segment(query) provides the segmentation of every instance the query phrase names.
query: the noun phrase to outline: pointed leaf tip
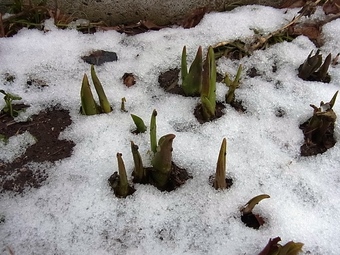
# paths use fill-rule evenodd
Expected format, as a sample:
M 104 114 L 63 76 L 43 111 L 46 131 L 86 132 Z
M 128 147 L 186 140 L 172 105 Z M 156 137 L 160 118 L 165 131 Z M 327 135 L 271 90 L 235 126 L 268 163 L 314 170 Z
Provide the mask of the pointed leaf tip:
M 259 195 L 249 200 L 241 210 L 243 213 L 244 214 L 251 213 L 256 204 L 257 204 L 262 200 L 268 198 L 270 198 L 270 196 L 266 194 L 261 194 L 263 195 Z

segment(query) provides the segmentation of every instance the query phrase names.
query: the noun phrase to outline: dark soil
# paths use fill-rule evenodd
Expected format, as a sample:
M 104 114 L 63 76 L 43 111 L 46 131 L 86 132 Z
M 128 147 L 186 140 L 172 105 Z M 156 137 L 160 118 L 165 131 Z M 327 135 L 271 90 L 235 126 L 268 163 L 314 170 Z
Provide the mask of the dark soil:
M 263 218 L 260 216 L 251 212 L 252 213 L 243 214 L 241 217 L 242 222 L 248 227 L 256 229 L 258 229 L 265 223 Z
M 182 88 L 179 85 L 179 75 L 180 71 L 177 67 L 176 69 L 171 69 L 165 72 L 160 74 L 158 80 L 160 87 L 161 87 L 167 92 L 172 94 L 176 94 L 183 95 L 184 97 L 184 92 Z
M 186 171 L 188 170 L 178 167 L 173 161 L 172 164 L 169 180 L 166 186 L 167 187 L 159 188 L 161 191 L 172 191 L 176 189 L 182 185 L 189 179 L 194 178 Z M 152 167 L 148 167 L 147 169 L 146 167 L 147 172 L 155 171 Z M 149 179 L 149 183 L 155 186 L 153 182 L 151 176 Z M 150 176 L 152 175 L 150 174 L 149 174 Z
M 301 156 L 311 156 L 324 153 L 325 152 L 330 148 L 331 148 L 335 145 L 336 141 L 334 137 L 334 123 L 331 124 L 328 128 L 326 132 L 323 136 L 321 140 L 316 137 L 317 133 L 308 132 L 307 128 L 309 123 L 309 119 L 298 127 L 303 131 L 304 135 L 304 143 L 301 147 L 300 150 Z
M 208 121 L 212 121 L 221 117 L 224 115 L 223 109 L 225 109 L 225 105 L 224 104 L 220 102 L 216 102 L 216 107 L 215 116 L 211 119 Z M 206 122 L 207 122 L 203 117 L 202 110 L 202 106 L 203 105 L 199 104 L 195 107 L 194 112 L 194 114 L 199 123 L 202 124 Z
M 0 134 L 7 138 L 23 133 L 27 131 L 36 138 L 36 143 L 28 148 L 22 156 L 17 158 L 12 163 L 6 163 L 0 160 L 0 193 L 6 191 L 12 191 L 20 193 L 24 191 L 27 187 L 37 188 L 41 186 L 43 181 L 47 179 L 48 175 L 44 169 L 34 169 L 28 164 L 32 162 L 54 162 L 71 156 L 72 150 L 75 144 L 71 141 L 58 139 L 60 133 L 68 126 L 72 123 L 70 116 L 68 111 L 54 107 L 31 117 L 31 120 L 24 122 L 15 122 L 12 117 L 6 115 L 1 112 L 0 117 Z M 21 105 L 14 105 L 15 109 L 20 110 L 26 106 Z

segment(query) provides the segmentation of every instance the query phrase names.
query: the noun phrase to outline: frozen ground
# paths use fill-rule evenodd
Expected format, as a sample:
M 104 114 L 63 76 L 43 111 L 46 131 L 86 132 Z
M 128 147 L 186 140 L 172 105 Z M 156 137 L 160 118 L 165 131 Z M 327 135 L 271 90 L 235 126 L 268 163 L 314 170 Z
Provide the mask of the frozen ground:
M 332 79 L 330 84 L 303 81 L 297 77 L 297 69 L 315 47 L 307 38 L 302 36 L 289 43 L 280 43 L 240 61 L 246 69 L 255 66 L 262 75 L 251 79 L 243 73 L 242 85 L 236 94 L 248 111 L 241 115 L 227 104 L 223 118 L 200 126 L 192 113 L 199 99 L 167 94 L 157 85 L 160 72 L 179 66 L 182 47 L 186 44 L 190 63 L 199 45 L 205 48 L 221 41 L 246 38 L 253 35 L 253 29 L 269 33 L 291 20 L 298 10 L 281 10 L 259 6 L 245 6 L 228 13 L 213 13 L 206 15 L 200 24 L 193 29 L 173 28 L 131 36 L 111 31 L 87 35 L 74 31 L 52 29 L 47 33 L 24 29 L 12 38 L 0 38 L 0 89 L 22 96 L 23 102 L 32 106 L 19 118 L 23 119 L 51 105 L 59 104 L 70 111 L 73 123 L 61 136 L 76 142 L 72 156 L 48 167 L 49 178 L 41 188 L 28 190 L 22 195 L 0 194 L 0 214 L 6 220 L 0 224 L 0 254 L 8 254 L 7 246 L 17 254 L 226 254 L 232 255 L 256 254 L 265 246 L 269 238 L 280 236 L 283 244 L 291 240 L 304 243 L 304 254 L 340 255 L 340 207 L 339 203 L 340 191 L 340 143 L 321 155 L 310 157 L 299 157 L 299 150 L 304 137 L 298 126 L 312 115 L 310 104 L 319 105 L 320 101 L 329 101 L 340 86 L 340 64 L 329 69 Z M 149 122 L 152 109 L 158 110 L 158 137 L 168 133 L 175 133 L 173 160 L 192 174 L 193 178 L 177 190 L 167 193 L 147 185 L 134 185 L 137 191 L 126 199 L 115 198 L 106 181 L 117 168 L 116 153 L 121 152 L 130 175 L 133 164 L 130 148 L 130 139 L 138 145 L 145 164 L 149 164 L 149 134 L 136 136 L 132 134 L 133 124 L 129 112 L 138 115 Z M 90 117 L 79 115 L 81 79 L 86 72 L 89 76 L 90 66 L 79 58 L 96 49 L 116 51 L 120 60 L 96 68 L 109 100 L 113 104 L 114 112 Z M 235 184 L 228 190 L 216 191 L 208 183 L 209 176 L 214 173 L 220 144 L 224 137 L 228 139 L 227 170 Z M 265 218 L 266 222 L 259 230 L 248 228 L 241 222 L 239 208 L 251 198 L 262 193 L 270 194 L 271 198 L 263 201 L 254 209 Z M 340 50 L 340 19 L 323 26 L 323 34 L 327 43 L 320 49 L 324 56 L 331 52 L 334 57 Z M 2 160 L 9 160 L 23 151 L 17 145 L 32 142 L 32 138 L 27 134 L 11 140 L 8 146 L 0 145 Z M 218 60 L 218 72 L 235 74 L 240 62 L 223 59 Z M 48 81 L 49 87 L 42 89 L 29 89 L 25 86 L 28 76 Z M 121 77 L 126 72 L 134 73 L 138 78 L 135 86 L 128 88 L 122 84 Z M 17 78 L 11 86 L 5 84 L 3 75 L 7 72 L 14 74 Z M 227 88 L 221 83 L 217 83 L 217 98 L 223 100 Z M 121 97 L 127 98 L 126 107 L 129 113 L 123 113 L 119 110 Z M 287 114 L 281 119 L 274 115 L 279 106 Z M 335 125 L 335 134 L 337 141 L 340 136 L 339 124 Z M 339 98 L 333 110 L 340 114 Z M 320 8 L 314 15 L 322 18 L 323 14 Z M 273 74 L 272 66 L 275 62 L 278 70 Z M 1 99 L 0 108 L 5 104 Z

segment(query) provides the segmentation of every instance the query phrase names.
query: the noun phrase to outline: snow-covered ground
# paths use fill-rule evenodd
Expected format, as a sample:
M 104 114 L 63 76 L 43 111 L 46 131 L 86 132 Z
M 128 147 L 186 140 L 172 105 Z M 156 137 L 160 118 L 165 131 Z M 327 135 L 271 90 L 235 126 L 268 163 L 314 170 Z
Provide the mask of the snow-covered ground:
M 242 115 L 226 104 L 225 115 L 218 120 L 200 125 L 192 113 L 199 100 L 165 93 L 158 85 L 158 77 L 161 72 L 180 66 L 182 46 L 186 45 L 190 64 L 200 44 L 206 53 L 207 47 L 221 41 L 247 38 L 253 35 L 254 29 L 264 32 L 274 31 L 292 19 L 299 9 L 287 11 L 261 6 L 244 6 L 227 13 L 208 13 L 199 25 L 191 29 L 171 28 L 130 36 L 113 31 L 83 34 L 73 30 L 53 29 L 49 32 L 22 29 L 14 38 L 0 38 L 0 89 L 22 96 L 22 102 L 31 105 L 19 118 L 24 119 L 51 105 L 59 104 L 70 111 L 73 123 L 61 134 L 61 138 L 73 140 L 76 144 L 72 156 L 47 167 L 49 177 L 41 188 L 28 190 L 22 195 L 0 194 L 0 215 L 6 220 L 0 223 L 0 254 L 9 254 L 7 246 L 17 254 L 225 254 L 233 255 L 256 254 L 265 246 L 269 238 L 280 236 L 283 244 L 291 240 L 304 243 L 304 254 L 340 255 L 340 187 L 340 144 L 338 143 L 324 154 L 310 157 L 300 157 L 300 147 L 304 140 L 299 126 L 313 114 L 310 104 L 319 105 L 320 101 L 329 101 L 340 86 L 340 65 L 330 67 L 331 84 L 303 81 L 297 77 L 297 69 L 316 46 L 302 35 L 293 41 L 277 44 L 264 51 L 257 51 L 251 56 L 240 61 L 233 61 L 222 58 L 218 60 L 218 72 L 235 74 L 240 63 L 247 69 L 255 66 L 262 75 L 250 79 L 243 71 L 241 88 L 235 92 L 248 111 Z M 170 133 L 177 135 L 173 144 L 173 161 L 179 166 L 187 169 L 194 177 L 173 192 L 161 192 L 151 185 L 135 185 L 136 192 L 124 200 L 115 198 L 106 180 L 117 169 L 116 152 L 122 152 L 129 177 L 134 166 L 129 144 L 131 140 L 138 145 L 145 164 L 150 165 L 148 133 L 136 136 L 130 132 L 134 127 L 130 113 L 140 116 L 148 123 L 153 109 L 157 109 L 157 137 Z M 95 68 L 114 109 L 112 113 L 93 116 L 79 115 L 81 81 L 84 73 L 90 74 L 90 67 L 80 57 L 98 49 L 118 52 L 118 60 Z M 214 173 L 221 142 L 224 137 L 228 140 L 227 171 L 235 183 L 229 190 L 217 191 L 208 184 L 208 177 Z M 265 218 L 266 222 L 258 231 L 247 227 L 241 222 L 239 208 L 251 198 L 264 193 L 272 196 L 255 207 L 255 211 Z M 340 52 L 340 19 L 324 25 L 323 34 L 326 44 L 320 49 L 324 57 L 330 52 L 334 56 Z M 26 134 L 10 140 L 8 146 L 0 145 L 2 160 L 11 160 L 24 150 L 20 146 L 32 142 L 32 137 Z M 49 86 L 40 90 L 25 87 L 28 76 L 47 81 Z M 127 72 L 137 75 L 137 85 L 128 88 L 122 84 L 121 77 Z M 217 83 L 217 99 L 223 101 L 227 89 L 225 84 Z M 4 76 L 7 72 L 15 75 L 16 79 L 12 85 L 6 84 Z M 120 101 L 125 96 L 127 113 L 120 112 Z M 282 118 L 275 117 L 275 111 L 281 107 L 287 114 Z M 340 131 L 338 122 L 335 127 L 335 136 L 339 141 Z M 323 17 L 323 11 L 319 8 L 313 16 Z M 333 109 L 340 114 L 339 98 Z M 274 74 L 272 67 L 275 62 L 277 70 Z M 0 109 L 5 105 L 0 99 Z

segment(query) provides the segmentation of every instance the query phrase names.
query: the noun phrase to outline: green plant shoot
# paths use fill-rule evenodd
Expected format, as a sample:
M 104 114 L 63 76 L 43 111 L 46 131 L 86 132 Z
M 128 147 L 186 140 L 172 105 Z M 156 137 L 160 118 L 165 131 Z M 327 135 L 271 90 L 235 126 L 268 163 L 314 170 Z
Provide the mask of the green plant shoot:
M 143 119 L 142 119 L 136 115 L 132 114 L 131 115 L 131 116 L 137 128 L 137 133 L 142 133 L 146 132 L 147 128 L 145 124 L 144 123 Z
M 4 98 L 5 104 L 6 104 L 2 110 L 5 113 L 9 115 L 14 118 L 14 117 L 18 116 L 19 113 L 20 112 L 13 109 L 12 101 L 16 100 L 20 100 L 23 99 L 19 96 L 14 95 L 9 93 L 7 93 L 3 90 L 0 90 L 0 93 L 4 94 Z
M 192 96 L 199 95 L 201 89 L 202 83 L 202 50 L 201 46 L 199 47 L 195 58 L 190 67 L 188 73 L 187 66 L 187 61 L 186 46 L 183 47 L 181 62 L 181 70 L 182 88 L 186 96 Z
M 206 121 L 210 121 L 214 116 L 215 118 L 216 104 L 216 66 L 214 52 L 212 47 L 210 46 L 208 50 L 206 59 L 203 68 L 203 79 L 202 84 L 201 95 L 202 111 L 203 117 Z
M 225 97 L 225 99 L 226 103 L 231 104 L 235 99 L 235 92 L 238 87 L 239 89 L 240 83 L 240 78 L 242 70 L 242 65 L 239 65 L 239 67 L 236 75 L 233 81 L 229 78 L 228 74 L 227 73 L 224 79 L 224 83 L 229 87 L 229 89 Z
M 160 138 L 158 143 L 157 150 L 151 162 L 152 165 L 154 169 L 154 171 L 152 171 L 152 178 L 155 183 L 156 187 L 163 189 L 166 185 L 168 182 L 170 175 L 172 163 L 172 146 L 173 140 L 176 136 L 173 134 L 169 134 Z
M 138 150 L 138 146 L 136 145 L 131 141 L 131 149 L 133 157 L 134 165 L 134 169 L 132 174 L 134 177 L 134 182 L 141 183 L 145 183 L 147 178 L 146 171 L 143 166 L 142 159 Z
M 270 196 L 266 194 L 261 194 L 263 195 L 259 195 L 251 199 L 243 206 L 241 210 L 243 214 L 245 214 L 252 213 L 252 211 L 256 204 L 257 204 L 262 200 L 268 198 L 270 198 Z
M 109 102 L 108 101 L 106 95 L 99 79 L 97 76 L 93 65 L 91 65 L 91 74 L 92 80 L 94 84 L 95 89 L 98 95 L 101 108 L 102 112 L 107 113 L 111 112 L 112 110 L 112 109 Z
M 81 106 L 82 114 L 87 115 L 92 115 L 100 113 L 99 108 L 93 97 L 93 95 L 91 91 L 90 86 L 87 75 L 85 74 L 84 73 L 81 90 Z
M 117 153 L 118 169 L 118 173 L 116 172 L 109 178 L 109 182 L 114 192 L 117 197 L 124 198 L 133 193 L 134 190 L 129 185 L 128 181 L 124 162 L 122 158 L 122 154 L 121 153 Z
M 124 96 L 121 100 L 121 109 L 119 109 L 123 112 L 127 112 L 126 108 L 125 107 L 126 99 Z
M 157 144 L 156 127 L 156 121 L 157 111 L 155 110 L 154 109 L 151 116 L 150 125 L 150 137 L 151 151 L 154 153 L 156 153 L 157 149 Z
M 216 190 L 219 189 L 225 189 L 227 188 L 226 177 L 226 153 L 227 143 L 225 137 L 222 142 L 221 146 L 217 163 L 216 172 L 214 181 L 213 185 Z

